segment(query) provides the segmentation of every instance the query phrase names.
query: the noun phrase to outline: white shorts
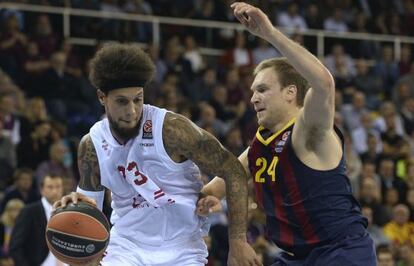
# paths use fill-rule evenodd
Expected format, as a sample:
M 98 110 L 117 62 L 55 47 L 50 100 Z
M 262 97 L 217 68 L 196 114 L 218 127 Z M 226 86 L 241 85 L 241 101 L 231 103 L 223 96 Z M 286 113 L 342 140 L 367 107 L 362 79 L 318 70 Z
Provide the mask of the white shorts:
M 208 254 L 206 245 L 202 237 L 195 237 L 186 241 L 182 241 L 176 245 L 172 245 L 156 247 L 150 246 L 145 246 L 135 243 L 129 239 L 112 233 L 111 231 L 110 242 L 106 250 L 106 254 L 101 263 L 102 266 L 169 266 L 173 265 L 188 266 L 201 266 L 206 264 Z

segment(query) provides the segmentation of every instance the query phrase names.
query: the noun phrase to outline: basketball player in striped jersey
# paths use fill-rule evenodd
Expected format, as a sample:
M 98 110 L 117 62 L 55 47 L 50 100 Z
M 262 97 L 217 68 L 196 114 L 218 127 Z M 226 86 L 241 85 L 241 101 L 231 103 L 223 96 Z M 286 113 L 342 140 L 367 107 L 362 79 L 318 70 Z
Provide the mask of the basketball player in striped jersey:
M 206 230 L 205 219 L 195 214 L 196 205 L 202 185 L 200 178 L 200 170 L 208 174 L 213 174 L 227 177 L 227 188 L 230 220 L 229 235 L 230 252 L 229 260 L 235 262 L 231 265 L 260 265 L 253 250 L 246 242 L 247 196 L 247 176 L 240 162 L 211 135 L 182 116 L 154 106 L 144 104 L 144 88 L 154 75 L 155 68 L 148 55 L 135 45 L 111 44 L 103 47 L 92 59 L 90 81 L 95 85 L 100 102 L 104 106 L 107 117 L 95 124 L 80 142 L 78 157 L 80 180 L 77 191 L 65 196 L 55 204 L 55 208 L 66 205 L 70 201 L 76 203 L 80 200 L 95 203 L 102 210 L 104 186 L 111 191 L 113 212 L 111 218 L 112 226 L 109 245 L 100 265 L 140 266 L 145 265 L 180 265 L 197 266 L 206 264 L 207 250 L 202 237 Z
M 256 111 L 259 125 L 256 135 L 248 149 L 238 158 L 253 178 L 257 201 L 263 207 L 266 214 L 269 237 L 284 251 L 280 253 L 273 265 L 336 265 L 340 266 L 355 265 L 368 266 L 376 264 L 374 245 L 366 230 L 367 221 L 361 214 L 360 206 L 353 196 L 346 172 L 342 134 L 334 125 L 334 106 L 335 84 L 332 76 L 319 60 L 305 49 L 284 35 L 272 25 L 268 18 L 261 10 L 246 3 L 237 2 L 232 4 L 235 16 L 253 34 L 268 41 L 286 57 L 267 60 L 258 65 L 255 70 L 255 78 L 251 88 L 253 93 L 251 101 Z M 223 179 L 217 177 L 203 188 L 204 193 L 222 198 L 225 192 Z M 214 198 L 208 197 L 199 201 L 199 208 L 201 212 L 205 211 L 204 204 L 210 205 Z

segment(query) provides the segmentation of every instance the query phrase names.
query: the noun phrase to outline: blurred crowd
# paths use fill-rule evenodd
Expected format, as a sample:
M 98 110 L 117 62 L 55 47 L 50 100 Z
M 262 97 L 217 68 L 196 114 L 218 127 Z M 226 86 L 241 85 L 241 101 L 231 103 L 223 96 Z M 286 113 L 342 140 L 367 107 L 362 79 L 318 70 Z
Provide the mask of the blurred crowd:
M 78 180 L 76 153 L 79 140 L 103 114 L 93 87 L 88 80 L 88 65 L 91 57 L 101 44 L 94 47 L 74 46 L 62 34 L 62 18 L 58 15 L 24 12 L 17 10 L 0 10 L 0 249 L 1 265 L 14 265 L 8 257 L 8 246 L 15 219 L 23 206 L 40 199 L 39 183 L 44 176 L 50 174 L 63 177 L 64 194 L 73 190 Z M 402 43 L 400 60 L 395 59 L 393 44 L 364 40 L 357 41 L 327 40 L 324 62 L 336 79 L 336 123 L 345 134 L 348 173 L 355 194 L 369 223 L 369 230 L 377 247 L 379 265 L 414 266 L 414 69 L 412 45 Z M 157 66 L 156 78 L 145 90 L 145 102 L 159 106 L 184 115 L 215 136 L 235 155 L 239 155 L 247 146 L 253 137 L 257 127 L 256 117 L 250 101 L 253 67 L 264 59 L 281 56 L 279 52 L 263 41 L 253 38 L 245 32 L 166 26 L 161 31 L 162 46 L 151 43 L 152 29 L 151 24 L 74 16 L 71 20 L 71 35 L 101 40 L 138 41 L 146 44 L 145 48 Z M 274 0 L 270 1 L 251 1 L 269 11 L 269 16 L 275 23 L 288 31 L 294 40 L 315 52 L 315 41 L 301 34 L 308 29 L 322 29 L 339 32 L 366 32 L 383 34 L 414 35 L 414 0 L 385 1 L 381 0 L 300 1 Z M 135 0 L 55 0 L 21 0 L 17 2 L 130 13 L 235 22 L 229 8 L 230 0 L 155 0 L 151 1 Z M 266 238 L 265 216 L 258 208 L 252 191 L 249 203 L 249 222 L 248 239 L 267 266 L 278 249 Z M 211 215 L 212 227 L 206 241 L 210 250 L 209 265 L 225 265 L 228 249 L 226 208 L 223 202 L 223 212 Z M 218 48 L 225 52 L 221 56 L 207 57 L 201 54 L 199 46 Z M 106 203 L 105 212 L 110 215 L 110 207 Z M 212 177 L 204 176 L 207 183 Z

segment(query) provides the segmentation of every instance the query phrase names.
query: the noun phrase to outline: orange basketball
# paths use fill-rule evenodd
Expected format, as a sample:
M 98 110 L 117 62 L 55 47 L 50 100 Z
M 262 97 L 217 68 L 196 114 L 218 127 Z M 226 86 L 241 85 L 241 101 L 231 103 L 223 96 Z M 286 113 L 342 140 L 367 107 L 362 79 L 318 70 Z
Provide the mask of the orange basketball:
M 50 219 L 46 228 L 46 242 L 51 252 L 60 260 L 65 263 L 75 265 L 83 265 L 93 261 L 101 257 L 109 242 L 109 235 L 110 227 L 107 219 L 103 213 L 97 208 L 89 204 L 82 202 L 78 202 L 78 204 L 69 203 L 66 207 L 57 209 L 55 213 Z

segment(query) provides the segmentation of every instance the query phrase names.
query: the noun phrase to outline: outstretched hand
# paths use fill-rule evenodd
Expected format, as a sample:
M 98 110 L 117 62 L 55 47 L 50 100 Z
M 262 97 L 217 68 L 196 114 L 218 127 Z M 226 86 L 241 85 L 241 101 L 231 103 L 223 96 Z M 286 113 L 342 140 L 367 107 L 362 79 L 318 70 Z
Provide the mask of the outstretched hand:
M 253 34 L 257 36 L 267 40 L 267 36 L 269 36 L 274 28 L 271 22 L 267 16 L 263 11 L 258 8 L 243 2 L 236 2 L 231 5 L 231 7 L 233 10 L 235 17 Z

